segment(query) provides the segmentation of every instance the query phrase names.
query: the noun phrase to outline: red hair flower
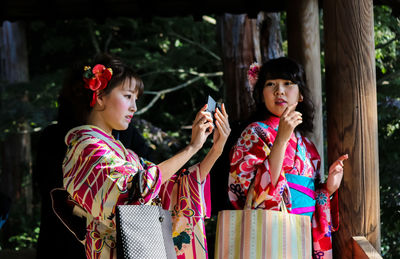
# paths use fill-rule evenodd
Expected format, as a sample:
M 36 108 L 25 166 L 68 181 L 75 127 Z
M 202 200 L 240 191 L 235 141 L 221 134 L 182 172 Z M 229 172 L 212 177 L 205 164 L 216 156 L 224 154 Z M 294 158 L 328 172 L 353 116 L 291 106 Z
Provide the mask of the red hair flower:
M 111 78 L 113 73 L 111 68 L 107 68 L 103 65 L 102 64 L 98 64 L 93 67 L 93 69 L 92 70 L 90 66 L 85 66 L 84 68 L 83 79 L 85 83 L 84 87 L 93 91 L 93 97 L 90 106 L 93 107 L 96 101 L 97 95 L 96 91 L 101 90 L 103 90 L 107 85 Z
M 247 75 L 248 80 L 251 87 L 251 88 L 255 88 L 254 87 L 258 79 L 258 75 L 260 68 L 259 64 L 257 62 L 253 62 L 255 63 L 251 64 L 249 69 Z

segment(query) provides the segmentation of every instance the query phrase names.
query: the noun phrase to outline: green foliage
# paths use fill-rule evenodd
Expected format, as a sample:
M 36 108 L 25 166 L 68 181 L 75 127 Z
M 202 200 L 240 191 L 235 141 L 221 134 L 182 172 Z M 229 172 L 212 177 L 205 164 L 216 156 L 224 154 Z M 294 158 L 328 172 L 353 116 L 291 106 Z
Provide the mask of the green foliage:
M 178 90 L 163 94 L 159 100 L 144 115 L 134 117 L 149 120 L 154 126 L 162 128 L 164 132 L 145 129 L 144 135 L 159 156 L 157 160 L 168 158 L 190 140 L 190 131 L 182 127 L 191 125 L 196 113 L 206 102 L 208 94 L 212 94 L 216 99 L 222 99 L 222 73 L 209 78 L 206 74 L 222 71 L 222 64 L 219 57 L 215 33 L 215 25 L 204 21 L 194 21 L 191 17 L 175 18 L 159 18 L 155 17 L 150 20 L 123 18 L 96 20 L 87 19 L 75 20 L 34 21 L 27 24 L 27 36 L 30 82 L 10 85 L 0 81 L 1 98 L 0 125 L 0 138 L 4 139 L 8 134 L 18 131 L 28 130 L 32 132 L 32 143 L 37 143 L 37 132 L 57 119 L 58 95 L 62 85 L 65 69 L 77 62 L 89 62 L 97 52 L 109 52 L 118 56 L 135 69 L 145 82 L 145 93 L 138 101 L 139 110 L 148 104 L 155 95 L 151 93 L 182 85 L 186 86 Z M 26 217 L 26 211 L 13 209 L 8 221 L 10 232 L 0 234 L 1 248 L 21 249 L 25 247 L 32 248 L 37 241 L 39 211 L 35 211 L 34 217 Z M 203 150 L 194 159 L 202 158 L 207 150 Z M 185 85 L 190 79 L 196 82 Z M 35 205 L 39 202 L 35 195 Z M 32 145 L 34 154 L 36 146 Z
M 96 21 L 88 19 L 80 20 L 60 20 L 49 22 L 40 21 L 30 22 L 28 29 L 28 41 L 31 81 L 25 84 L 13 85 L 4 85 L 2 97 L 4 107 L 1 118 L 1 133 L 7 133 L 15 130 L 21 121 L 28 121 L 33 128 L 39 128 L 45 126 L 55 118 L 57 106 L 57 96 L 62 84 L 64 70 L 69 66 L 78 61 L 89 61 L 97 52 L 102 51 L 114 53 L 138 71 L 145 83 L 145 93 L 139 101 L 139 109 L 149 103 L 154 96 L 147 92 L 170 88 L 184 83 L 189 80 L 201 76 L 202 80 L 197 81 L 177 91 L 163 95 L 149 111 L 143 114 L 142 118 L 155 122 L 164 129 L 176 131 L 185 125 L 191 124 L 196 112 L 206 101 L 207 94 L 211 94 L 218 99 L 222 99 L 222 74 L 212 77 L 202 76 L 198 73 L 214 73 L 222 70 L 222 64 L 219 58 L 214 25 L 207 22 L 195 22 L 191 17 L 177 18 L 159 18 L 155 17 L 150 21 L 136 20 L 128 18 L 107 19 L 103 21 Z M 30 101 L 26 101 L 25 94 Z
M 20 199 L 12 205 L 8 219 L 6 223 L 3 227 L 2 231 L 3 231 L 8 235 L 0 235 L 0 249 L 12 249 L 17 251 L 26 248 L 35 248 L 37 243 L 40 230 L 40 212 L 38 206 L 34 206 L 30 209 L 29 216 L 28 213 L 27 204 L 25 199 Z
M 88 19 L 74 20 L 35 21 L 28 24 L 27 35 L 29 55 L 29 69 L 31 78 L 30 82 L 11 85 L 1 81 L 0 138 L 4 138 L 8 133 L 26 129 L 26 122 L 31 131 L 38 131 L 56 119 L 58 103 L 57 98 L 62 82 L 65 69 L 76 61 L 89 61 L 96 53 L 105 51 L 116 54 L 138 71 L 145 84 L 145 93 L 139 100 L 139 111 L 153 99 L 155 92 L 178 86 L 198 77 L 202 73 L 214 73 L 223 70 L 217 45 L 215 25 L 202 21 L 196 22 L 191 17 L 171 18 L 154 17 L 150 20 L 122 18 L 95 20 Z M 400 20 L 390 15 L 391 10 L 384 6 L 376 6 L 374 10 L 375 14 L 375 31 L 376 63 L 378 99 L 381 220 L 382 252 L 385 258 L 398 258 L 400 254 L 400 222 L 396 219 L 400 217 L 400 82 L 400 64 L 399 60 L 400 48 Z M 202 76 L 199 80 L 176 91 L 163 94 L 153 106 L 139 117 L 150 122 L 165 132 L 155 131 L 147 124 L 139 124 L 145 137 L 157 152 L 161 154 L 160 160 L 171 155 L 188 142 L 190 138 L 190 130 L 184 129 L 192 123 L 196 113 L 205 103 L 207 95 L 211 94 L 217 100 L 223 99 L 223 86 L 222 75 L 211 77 Z M 35 217 L 26 217 L 25 210 L 13 210 L 8 223 L 13 226 L 8 240 L 1 240 L 3 248 L 13 247 L 17 249 L 32 247 L 37 240 L 38 229 L 38 211 L 34 212 Z M 283 49 L 287 53 L 286 29 L 284 21 L 287 14 L 282 13 Z M 216 223 L 214 218 L 207 223 L 209 241 L 213 240 L 211 235 Z M 189 162 L 198 161 L 208 150 L 204 149 Z M 324 63 L 322 52 L 321 63 L 323 69 Z
M 393 72 L 392 70 L 396 68 L 398 59 L 399 51 L 400 27 L 400 20 L 396 18 L 391 15 L 391 8 L 384 6 L 379 6 L 374 9 L 375 21 L 374 29 L 375 29 L 376 62 L 378 78 L 380 74 L 384 74 Z
M 384 258 L 399 258 L 400 254 L 400 223 L 398 219 L 400 216 L 400 112 L 400 82 L 399 78 L 400 72 L 400 19 L 392 16 L 390 8 L 383 6 L 379 6 L 374 8 L 375 16 L 375 35 L 377 78 L 378 120 L 379 142 L 379 160 L 380 182 L 381 218 L 381 232 L 382 254 Z

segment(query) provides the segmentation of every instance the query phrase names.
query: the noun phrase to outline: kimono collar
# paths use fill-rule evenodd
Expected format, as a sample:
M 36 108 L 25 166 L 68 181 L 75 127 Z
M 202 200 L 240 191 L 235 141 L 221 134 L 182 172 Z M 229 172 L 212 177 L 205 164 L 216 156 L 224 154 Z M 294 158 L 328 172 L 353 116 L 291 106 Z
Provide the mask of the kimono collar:
M 271 116 L 268 117 L 263 123 L 264 123 L 270 126 L 277 131 L 279 124 L 280 118 L 276 116 L 271 115 Z
M 277 132 L 278 130 L 280 119 L 279 117 L 271 115 L 271 116 L 266 119 L 263 123 L 271 127 Z M 290 137 L 292 141 L 297 142 L 297 139 L 301 138 L 301 134 L 299 132 L 295 130 L 291 135 L 291 137 Z
M 114 137 L 109 135 L 105 131 L 98 127 L 91 125 L 83 125 L 71 129 L 66 135 L 65 138 L 65 143 L 69 146 L 73 140 L 78 138 L 84 135 L 88 135 L 92 136 L 93 135 L 89 132 L 95 132 L 103 137 L 112 141 L 115 141 Z

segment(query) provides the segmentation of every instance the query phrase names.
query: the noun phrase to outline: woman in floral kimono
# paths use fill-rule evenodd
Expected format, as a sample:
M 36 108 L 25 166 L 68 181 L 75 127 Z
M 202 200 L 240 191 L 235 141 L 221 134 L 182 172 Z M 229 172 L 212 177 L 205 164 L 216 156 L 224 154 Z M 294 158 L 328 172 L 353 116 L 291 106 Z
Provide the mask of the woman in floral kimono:
M 185 171 L 174 175 L 203 145 L 206 139 L 214 129 L 211 114 L 205 111 L 206 105 L 198 112 L 193 124 L 191 141 L 189 145 L 173 157 L 157 165 L 138 157 L 135 153 L 127 149 L 110 134 L 112 130 L 123 130 L 127 128 L 136 110 L 136 100 L 143 91 L 143 83 L 132 71 L 117 59 L 109 56 L 103 56 L 94 61 L 95 66 L 82 68 L 72 72 L 63 89 L 62 95 L 71 102 L 72 111 L 84 125 L 71 129 L 64 138 L 68 148 L 63 164 L 64 186 L 74 201 L 82 207 L 86 215 L 86 235 L 84 240 L 87 258 L 116 258 L 116 238 L 115 211 L 116 205 L 128 204 L 133 181 L 140 181 L 143 187 L 142 197 L 147 205 L 160 194 L 164 207 L 173 211 L 173 232 L 182 236 L 182 226 L 188 235 L 176 242 L 177 252 L 184 255 L 190 250 L 187 258 L 206 258 L 207 252 L 204 229 L 204 218 L 208 212 L 209 192 L 207 188 L 207 175 L 212 166 L 221 153 L 230 131 L 225 108 L 216 112 L 215 119 L 214 144 L 202 162 Z M 138 170 L 143 170 L 142 179 L 138 179 Z M 191 248 L 183 251 L 182 246 Z
M 349 157 L 344 155 L 331 165 L 326 183 L 321 183 L 320 170 L 320 157 L 317 150 L 311 141 L 306 138 L 304 134 L 312 131 L 313 126 L 312 122 L 314 110 L 305 81 L 305 72 L 297 62 L 283 57 L 266 62 L 259 68 L 256 64 L 251 66 L 248 74 L 250 83 L 255 83 L 253 96 L 257 104 L 257 121 L 252 123 L 243 131 L 236 144 L 231 151 L 231 163 L 228 195 L 233 206 L 238 209 L 243 209 L 251 182 L 254 182 L 254 194 L 251 203 L 253 209 L 279 210 L 279 204 L 283 198 L 289 213 L 308 215 L 312 221 L 313 247 L 313 258 L 332 258 L 331 232 L 338 228 L 337 194 L 330 199 L 340 185 L 343 175 L 343 161 Z

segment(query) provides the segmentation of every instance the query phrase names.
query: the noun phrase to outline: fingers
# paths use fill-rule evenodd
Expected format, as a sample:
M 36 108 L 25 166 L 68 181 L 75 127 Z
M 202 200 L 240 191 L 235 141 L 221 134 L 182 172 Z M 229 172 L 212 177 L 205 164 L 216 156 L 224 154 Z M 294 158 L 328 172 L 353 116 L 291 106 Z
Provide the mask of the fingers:
M 205 104 L 200 110 L 201 111 L 205 111 L 207 109 L 208 105 L 209 104 Z
M 286 116 L 290 113 L 296 110 L 294 109 L 296 108 L 298 103 L 297 102 L 295 103 L 290 105 L 286 107 L 286 108 L 282 114 L 281 117 Z
M 227 136 L 230 134 L 231 130 L 229 124 L 229 122 L 226 117 L 222 116 L 222 113 L 218 111 L 215 115 L 216 118 L 215 123 L 217 127 L 217 128 L 220 132 L 222 134 L 225 136 Z
M 286 116 L 282 117 L 281 116 L 281 121 L 289 126 L 294 129 L 297 126 L 302 123 L 302 115 L 301 113 L 296 111 L 293 111 L 286 114 Z
M 226 112 L 224 104 L 221 105 L 222 112 L 218 109 L 216 109 L 215 117 L 216 119 L 215 124 L 216 122 L 217 127 L 223 134 L 228 135 L 229 135 L 231 131 L 228 118 L 228 114 Z
M 348 154 L 346 154 L 341 156 L 333 163 L 332 164 L 329 169 L 329 175 L 333 174 L 334 175 L 339 173 L 343 173 L 344 171 L 344 164 L 343 162 L 348 159 Z
M 344 167 L 344 163 L 343 162 L 348 159 L 348 154 L 346 154 L 341 156 L 330 166 L 333 167 L 339 165 L 342 167 Z
M 348 154 L 343 154 L 345 155 L 340 156 L 337 160 L 341 161 L 342 162 L 348 159 Z
M 202 124 L 202 123 L 211 122 L 213 121 L 211 113 L 204 111 L 200 110 L 196 116 L 195 121 L 194 119 L 193 125 Z M 207 107 L 206 105 L 205 107 Z
M 228 115 L 226 111 L 224 103 L 223 102 L 221 106 L 222 112 L 222 113 L 224 116 L 224 117 L 228 118 Z
M 199 111 L 196 115 L 194 122 L 195 123 L 199 121 L 203 115 L 209 112 L 206 112 L 206 110 L 208 106 L 206 103 Z
M 290 121 L 294 121 L 301 120 L 302 122 L 302 114 L 300 112 L 294 111 L 290 113 L 289 113 L 286 118 Z

